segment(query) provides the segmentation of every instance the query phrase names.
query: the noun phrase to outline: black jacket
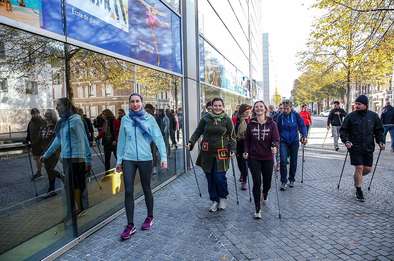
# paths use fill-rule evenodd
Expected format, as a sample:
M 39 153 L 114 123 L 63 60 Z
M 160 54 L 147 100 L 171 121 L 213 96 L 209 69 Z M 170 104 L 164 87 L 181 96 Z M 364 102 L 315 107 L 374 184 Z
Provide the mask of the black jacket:
M 330 111 L 327 121 L 327 126 L 331 126 L 329 125 L 336 126 L 340 126 L 347 114 L 344 109 L 340 108 L 337 109 L 335 108 Z M 341 115 L 334 114 L 337 112 L 341 113 L 339 114 Z
M 382 111 L 381 118 L 383 124 L 386 125 L 390 124 L 394 124 L 394 107 L 390 106 L 392 105 L 388 105 L 384 107 Z
M 375 147 L 374 138 L 376 141 L 376 143 L 384 143 L 383 135 L 384 129 L 381 121 L 376 113 L 368 110 L 366 111 L 355 111 L 346 116 L 344 120 L 342 126 L 340 130 L 340 137 L 343 143 L 351 142 L 353 145 L 350 151 L 353 152 L 373 152 Z

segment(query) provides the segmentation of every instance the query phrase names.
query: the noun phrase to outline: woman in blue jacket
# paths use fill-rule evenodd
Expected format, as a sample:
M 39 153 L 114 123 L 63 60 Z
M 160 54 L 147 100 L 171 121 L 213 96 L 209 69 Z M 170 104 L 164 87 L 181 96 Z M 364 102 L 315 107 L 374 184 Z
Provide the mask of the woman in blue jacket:
M 121 235 L 121 239 L 125 240 L 130 238 L 136 231 L 133 220 L 134 216 L 134 181 L 137 169 L 139 170 L 140 178 L 148 211 L 147 216 L 141 228 L 143 230 L 149 230 L 153 224 L 153 196 L 151 188 L 151 178 L 153 169 L 151 148 L 150 143 L 154 142 L 159 151 L 161 159 L 161 168 L 167 168 L 167 157 L 165 144 L 159 127 L 156 122 L 155 118 L 144 110 L 142 96 L 136 93 L 132 93 L 129 98 L 129 115 L 122 117 L 118 139 L 117 156 L 117 162 L 116 171 L 119 172 L 123 171 L 125 190 L 125 206 L 128 224 Z

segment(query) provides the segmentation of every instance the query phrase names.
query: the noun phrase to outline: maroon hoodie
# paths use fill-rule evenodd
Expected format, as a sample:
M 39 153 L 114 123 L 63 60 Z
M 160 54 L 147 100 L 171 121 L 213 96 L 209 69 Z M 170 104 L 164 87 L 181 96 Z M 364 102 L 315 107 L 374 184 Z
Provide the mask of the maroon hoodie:
M 252 119 L 247 126 L 245 137 L 245 151 L 249 154 L 248 158 L 258 160 L 273 160 L 273 155 L 271 151 L 271 145 L 274 144 L 278 147 L 279 140 L 280 138 L 278 130 L 277 125 L 271 118 L 267 117 L 267 120 L 265 124 L 259 124 L 256 118 Z

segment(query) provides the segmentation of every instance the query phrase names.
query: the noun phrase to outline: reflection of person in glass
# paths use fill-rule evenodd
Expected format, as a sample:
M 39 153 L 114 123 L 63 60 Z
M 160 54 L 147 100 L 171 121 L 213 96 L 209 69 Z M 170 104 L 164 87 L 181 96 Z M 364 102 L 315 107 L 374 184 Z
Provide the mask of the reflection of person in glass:
M 74 199 L 76 206 L 73 203 L 73 210 L 74 214 L 79 214 L 88 207 L 88 203 L 86 185 L 86 173 L 90 171 L 91 165 L 91 154 L 89 144 L 85 130 L 84 124 L 75 107 L 68 98 L 61 98 L 57 100 L 56 108 L 61 118 L 56 127 L 56 136 L 47 150 L 41 158 L 42 163 L 43 162 L 48 159 L 61 147 L 61 155 L 63 166 L 63 171 L 65 175 L 65 181 L 66 191 L 73 191 L 73 192 L 68 199 Z M 69 186 L 73 189 L 67 188 Z
M 125 191 L 125 206 L 128 225 L 121 234 L 121 239 L 125 240 L 130 238 L 136 231 L 134 224 L 134 181 L 137 169 L 139 170 L 140 178 L 147 208 L 147 216 L 141 228 L 143 230 L 149 230 L 153 224 L 153 196 L 151 188 L 152 164 L 152 156 L 150 144 L 154 142 L 158 149 L 160 154 L 162 168 L 167 168 L 167 156 L 164 141 L 160 130 L 153 116 L 146 112 L 143 107 L 143 97 L 136 93 L 132 93 L 129 98 L 129 115 L 122 118 L 118 141 L 117 153 L 118 157 L 117 161 L 116 172 L 123 172 Z
M 165 18 L 167 16 L 165 13 L 161 12 L 156 8 L 154 4 L 152 5 L 143 0 L 139 0 L 139 1 L 146 9 L 146 22 L 150 29 L 151 30 L 152 42 L 154 46 L 157 57 L 157 64 L 159 67 L 160 63 L 160 54 L 158 44 L 158 40 L 155 29 L 160 27 L 164 28 L 168 28 L 170 27 L 169 23 L 160 20 L 160 16 Z
M 45 127 L 41 128 L 40 133 L 41 145 L 44 152 L 47 149 L 55 137 L 55 129 L 57 122 L 57 116 L 54 110 L 50 109 L 45 112 L 44 117 L 46 123 Z M 64 177 L 58 172 L 55 168 L 60 156 L 60 150 L 58 149 L 49 157 L 44 161 L 44 164 L 48 177 L 49 184 L 47 197 L 51 197 L 56 195 L 55 188 L 55 182 L 57 177 L 63 180 Z
M 39 159 L 42 153 L 42 147 L 40 143 L 40 129 L 45 126 L 45 122 L 43 118 L 41 117 L 40 112 L 37 108 L 33 108 L 32 110 L 31 108 L 31 117 L 32 117 L 29 123 L 28 124 L 26 140 L 26 143 L 30 143 L 31 147 L 31 152 L 36 163 L 37 170 L 35 174 L 33 175 L 32 180 L 34 180 L 42 176 L 41 169 L 42 169 L 42 165 Z

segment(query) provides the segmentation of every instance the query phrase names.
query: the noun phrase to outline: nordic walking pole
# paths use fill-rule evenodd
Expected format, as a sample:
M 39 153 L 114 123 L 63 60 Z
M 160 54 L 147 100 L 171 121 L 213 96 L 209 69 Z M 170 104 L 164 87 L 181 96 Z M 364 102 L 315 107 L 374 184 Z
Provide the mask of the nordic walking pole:
M 239 199 L 238 195 L 237 186 L 235 172 L 233 157 L 231 155 L 230 157 L 232 168 L 233 175 L 234 181 L 234 183 L 236 195 L 237 205 L 239 205 Z
M 301 168 L 302 170 L 301 173 L 302 171 L 301 176 L 301 183 L 303 183 L 304 169 L 304 150 L 305 146 L 303 143 L 302 148 L 302 168 Z
M 189 156 L 191 163 L 195 178 L 195 179 L 199 193 L 199 196 L 202 197 L 201 191 L 200 188 L 197 177 L 195 169 L 194 161 L 193 161 L 190 150 L 188 149 L 186 150 L 189 152 Z
M 99 142 L 100 141 L 96 140 L 96 144 L 98 151 L 98 152 L 95 150 L 93 146 L 92 147 L 94 151 L 95 151 L 98 156 L 99 160 L 101 161 L 104 166 L 105 166 L 105 163 L 103 158 L 102 153 Z
M 250 183 L 249 172 L 248 164 L 246 158 L 245 160 L 247 172 L 247 179 L 249 194 L 249 198 L 250 202 L 252 202 L 251 191 Z
M 28 147 L 27 145 L 28 157 L 30 168 L 30 172 L 31 170 L 32 179 L 34 176 L 33 171 L 33 167 L 31 157 L 29 145 Z M 32 180 L 35 193 L 35 197 L 39 196 L 38 195 L 36 184 L 34 180 Z
M 98 184 L 100 190 L 102 190 L 102 188 L 97 178 L 97 175 L 96 177 L 94 170 L 93 172 L 93 168 L 91 168 L 90 171 L 93 175 L 97 184 Z
M 322 149 L 324 147 L 328 134 L 329 130 L 327 127 L 327 130 L 324 140 L 322 144 Z
M 343 165 L 340 176 L 339 181 L 337 187 L 338 191 L 339 190 L 340 184 L 342 177 L 344 169 L 347 159 L 349 152 L 349 150 L 347 150 L 347 151 Z
M 278 209 L 278 218 L 281 219 L 281 213 L 279 199 L 278 186 L 277 182 L 278 176 L 278 168 L 277 166 L 278 162 L 277 158 L 277 154 L 275 155 L 274 156 L 274 167 L 275 183 L 276 193 Z
M 381 148 L 379 151 L 379 152 L 375 165 L 373 173 L 368 187 L 368 191 L 370 191 L 371 184 L 373 180 L 375 174 L 376 168 L 378 164 L 382 150 Z

